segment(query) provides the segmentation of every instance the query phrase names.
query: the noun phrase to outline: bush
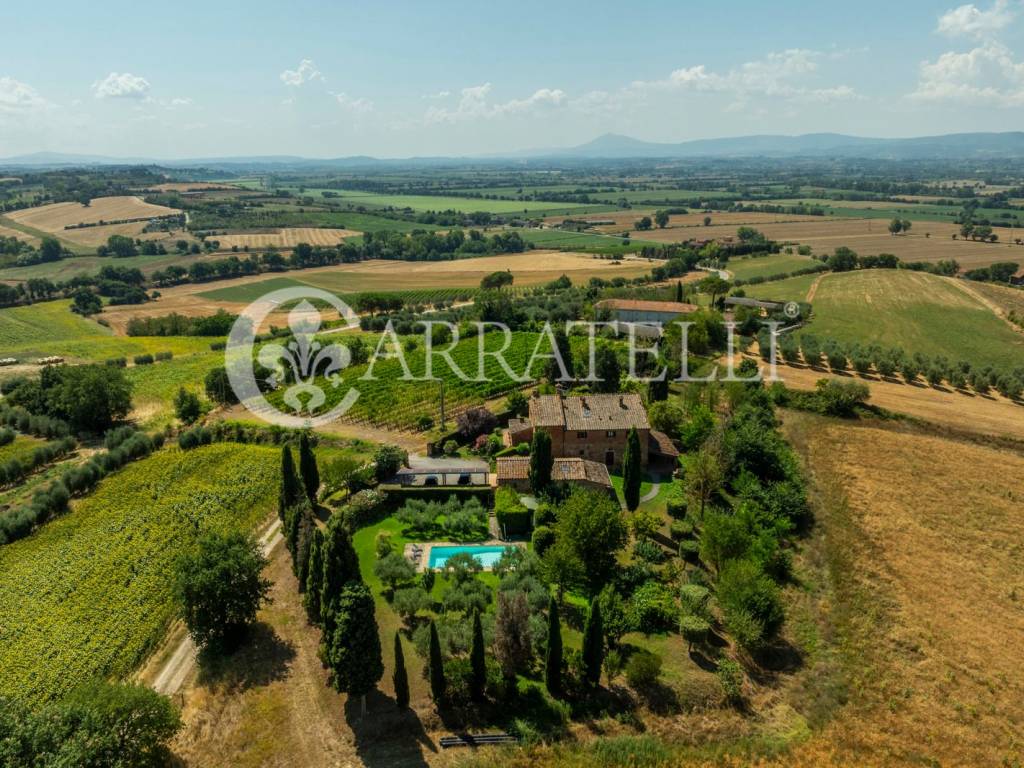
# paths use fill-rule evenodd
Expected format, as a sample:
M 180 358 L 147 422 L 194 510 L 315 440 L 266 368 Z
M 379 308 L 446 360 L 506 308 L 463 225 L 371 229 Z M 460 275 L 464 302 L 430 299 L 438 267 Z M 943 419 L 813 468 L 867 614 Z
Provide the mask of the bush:
M 532 522 L 532 513 L 519 499 L 518 494 L 512 489 L 506 486 L 498 489 L 495 494 L 494 510 L 496 519 L 500 529 L 504 531 L 506 535 L 516 535 L 529 533 Z
M 555 534 L 553 530 L 547 526 L 538 526 L 534 529 L 532 539 L 533 549 L 538 557 L 542 557 L 544 553 L 555 541 Z
M 444 455 L 450 457 L 455 456 L 458 452 L 459 447 L 457 442 L 454 440 L 449 440 L 444 443 L 443 447 L 443 451 Z
M 137 355 L 133 359 L 134 365 L 148 365 L 154 363 L 154 355 L 146 353 L 148 354 Z
M 749 649 L 755 649 L 770 641 L 780 629 L 784 619 L 784 612 L 778 585 L 762 570 L 760 565 L 750 560 L 737 560 L 724 564 L 718 579 L 717 598 L 723 610 L 727 629 L 740 644 Z
M 743 672 L 739 664 L 731 659 L 723 659 L 718 662 L 716 674 L 723 691 L 726 700 L 733 704 L 739 703 L 742 699 Z
M 676 623 L 677 615 L 674 597 L 670 590 L 665 586 L 652 580 L 644 583 L 635 591 L 631 599 L 632 626 L 637 631 L 648 634 L 672 628 Z
M 626 665 L 625 674 L 630 686 L 635 689 L 642 689 L 650 686 L 656 682 L 660 674 L 662 663 L 661 657 L 654 653 L 643 651 L 638 651 L 632 655 Z
M 173 357 L 173 353 L 170 351 L 164 351 L 156 353 L 155 358 L 156 361 L 170 361 Z
M 691 521 L 686 519 L 681 520 L 677 519 L 670 522 L 670 535 L 673 540 L 679 541 L 683 539 L 690 538 L 693 534 L 694 529 Z
M 648 539 L 641 539 L 634 544 L 633 551 L 634 558 L 653 564 L 659 564 L 665 560 L 665 553 L 661 546 L 654 542 Z

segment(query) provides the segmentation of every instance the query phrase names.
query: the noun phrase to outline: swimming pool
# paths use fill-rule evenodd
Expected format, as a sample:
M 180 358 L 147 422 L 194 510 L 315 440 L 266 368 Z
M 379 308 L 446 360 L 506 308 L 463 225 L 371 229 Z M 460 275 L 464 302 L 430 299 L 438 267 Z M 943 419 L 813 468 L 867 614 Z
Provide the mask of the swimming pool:
M 445 564 L 449 558 L 461 553 L 468 553 L 481 563 L 485 569 L 492 568 L 497 562 L 507 547 L 504 546 L 466 545 L 441 546 L 435 545 L 430 548 L 428 567 L 437 569 L 444 568 Z

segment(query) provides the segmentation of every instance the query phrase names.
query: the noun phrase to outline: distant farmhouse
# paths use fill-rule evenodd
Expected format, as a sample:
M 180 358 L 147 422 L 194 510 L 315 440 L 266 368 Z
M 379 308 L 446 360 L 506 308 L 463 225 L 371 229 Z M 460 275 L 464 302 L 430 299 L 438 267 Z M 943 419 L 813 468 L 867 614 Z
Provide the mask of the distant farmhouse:
M 666 435 L 651 429 L 643 402 L 638 393 L 624 394 L 589 394 L 577 396 L 537 395 L 529 399 L 529 415 L 524 419 L 511 419 L 504 435 L 505 445 L 510 446 L 532 441 L 534 429 L 543 429 L 551 435 L 553 455 L 557 458 L 583 459 L 614 469 L 621 468 L 629 430 L 635 428 L 640 436 L 641 465 L 664 464 L 674 467 L 679 453 Z
M 725 306 L 730 308 L 743 307 L 761 310 L 763 314 L 769 314 L 784 309 L 784 304 L 780 302 L 776 302 L 743 297 L 726 297 L 724 300 Z
M 606 312 L 610 318 L 619 322 L 650 326 L 649 330 L 637 327 L 637 336 L 660 336 L 660 329 L 678 318 L 698 311 L 699 307 L 687 303 L 659 301 L 616 299 L 607 299 L 595 303 L 595 310 Z

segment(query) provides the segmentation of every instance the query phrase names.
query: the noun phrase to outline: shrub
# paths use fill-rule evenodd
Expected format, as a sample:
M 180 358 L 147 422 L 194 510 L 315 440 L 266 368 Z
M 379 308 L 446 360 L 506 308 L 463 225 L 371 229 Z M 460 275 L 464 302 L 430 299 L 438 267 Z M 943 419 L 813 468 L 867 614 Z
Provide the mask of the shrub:
M 635 558 L 653 564 L 660 564 L 665 558 L 665 553 L 661 546 L 654 542 L 648 539 L 641 539 L 635 543 L 633 550 L 633 554 Z
M 444 443 L 443 447 L 443 451 L 444 455 L 450 457 L 455 456 L 458 452 L 459 447 L 457 442 L 454 440 L 449 440 Z
M 533 532 L 532 539 L 533 549 L 539 558 L 545 553 L 555 541 L 555 533 L 549 526 L 537 526 Z
M 667 587 L 655 581 L 651 580 L 644 583 L 635 591 L 631 599 L 632 624 L 635 630 L 647 634 L 664 630 L 673 627 L 677 618 L 674 597 Z
M 733 704 L 739 703 L 742 699 L 743 672 L 739 664 L 731 659 L 723 659 L 718 662 L 716 674 L 726 700 Z
M 639 651 L 632 655 L 626 665 L 625 672 L 629 685 L 635 689 L 641 689 L 649 686 L 656 682 L 660 674 L 662 663 L 661 657 L 651 652 Z
M 680 520 L 678 519 L 670 522 L 670 535 L 672 539 L 677 541 L 691 537 L 694 531 L 692 521 L 685 519 Z
M 498 489 L 495 494 L 495 501 L 494 512 L 499 527 L 508 535 L 524 534 L 530 532 L 532 513 L 520 500 L 517 493 L 512 489 L 506 486 Z
M 750 560 L 737 560 L 724 564 L 718 579 L 717 598 L 723 610 L 727 629 L 740 644 L 748 648 L 757 648 L 772 639 L 783 623 L 784 612 L 778 586 L 761 568 L 758 564 Z
M 173 353 L 170 351 L 163 351 L 155 354 L 155 361 L 170 361 L 173 357 Z
M 134 365 L 148 365 L 154 363 L 154 355 L 146 353 L 148 354 L 137 355 L 133 359 Z

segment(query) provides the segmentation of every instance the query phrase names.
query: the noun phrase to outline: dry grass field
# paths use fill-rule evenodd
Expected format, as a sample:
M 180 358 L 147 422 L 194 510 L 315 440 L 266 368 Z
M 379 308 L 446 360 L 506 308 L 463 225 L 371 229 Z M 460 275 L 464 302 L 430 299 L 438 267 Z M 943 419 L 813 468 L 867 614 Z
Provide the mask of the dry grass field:
M 281 249 L 292 248 L 301 242 L 314 246 L 333 246 L 343 242 L 346 238 L 359 235 L 357 231 L 344 229 L 305 227 L 302 228 L 283 228 L 268 232 L 219 235 L 214 238 L 220 242 L 220 250 L 229 250 L 234 247 L 256 249 L 277 248 Z
M 997 307 L 1002 314 L 1007 315 L 1014 310 L 1018 316 L 1024 317 L 1024 289 L 987 283 L 977 283 L 971 282 L 964 285 L 969 288 Z M 1024 255 L 1020 260 L 1024 264 Z
M 191 241 L 195 239 L 187 233 L 175 232 L 143 232 L 147 222 L 141 221 L 130 223 L 105 225 L 64 230 L 59 233 L 62 239 L 84 246 L 95 247 L 106 243 L 109 237 L 113 235 L 119 235 L 128 236 L 134 239 L 151 240 L 185 239 Z
M 93 199 L 88 207 L 76 202 L 53 203 L 49 205 L 9 212 L 6 217 L 16 222 L 45 232 L 65 234 L 65 227 L 80 224 L 95 224 L 101 221 L 114 221 L 126 219 L 144 219 L 181 213 L 176 209 L 147 203 L 137 196 L 113 196 Z
M 7 227 L 0 224 L 0 237 L 13 237 L 34 247 L 38 246 L 40 242 L 40 238 L 34 236 L 13 228 Z
M 830 586 L 825 589 L 818 615 L 834 624 L 834 637 L 847 678 L 848 699 L 825 728 L 778 762 L 788 766 L 835 765 L 882 766 L 922 765 L 943 766 L 1019 765 L 1024 755 L 1024 669 L 1020 664 L 1020 639 L 1024 634 L 1024 573 L 1020 568 L 1024 519 L 1019 513 L 1024 494 L 1024 454 L 893 425 L 840 422 L 802 414 L 786 414 L 783 428 L 809 466 L 818 526 L 801 567 L 813 567 L 812 557 L 828 563 Z

